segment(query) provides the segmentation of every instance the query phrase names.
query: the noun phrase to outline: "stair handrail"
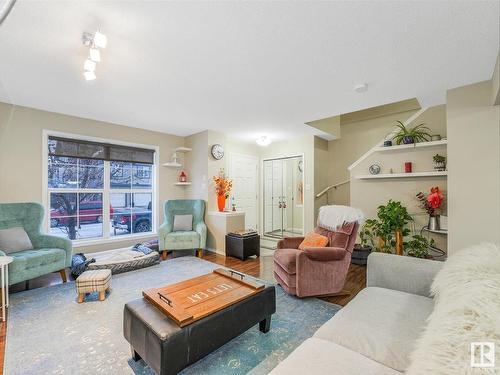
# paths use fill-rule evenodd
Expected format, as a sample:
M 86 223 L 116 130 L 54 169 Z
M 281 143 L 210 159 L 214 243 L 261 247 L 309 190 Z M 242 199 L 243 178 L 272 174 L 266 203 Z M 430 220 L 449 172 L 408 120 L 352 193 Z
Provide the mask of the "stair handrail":
M 316 193 L 316 198 L 319 198 L 325 194 L 330 190 L 334 188 L 335 189 L 340 186 L 345 184 L 350 183 L 350 180 L 346 180 L 329 186 L 327 187 L 317 194 Z

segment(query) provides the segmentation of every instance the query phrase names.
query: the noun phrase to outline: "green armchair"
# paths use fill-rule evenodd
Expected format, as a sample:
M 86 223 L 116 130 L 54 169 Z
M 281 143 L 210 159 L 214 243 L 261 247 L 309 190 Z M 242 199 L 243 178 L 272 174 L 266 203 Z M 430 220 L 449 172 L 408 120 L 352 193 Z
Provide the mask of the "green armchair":
M 164 203 L 164 222 L 160 227 L 158 231 L 159 239 L 159 248 L 163 259 L 166 259 L 167 251 L 178 250 L 196 249 L 200 252 L 206 247 L 207 229 L 204 221 L 205 203 L 203 200 L 184 200 L 169 200 Z M 173 231 L 174 215 L 185 215 L 188 214 L 193 214 L 193 231 Z
M 61 275 L 63 282 L 66 282 L 66 277 L 65 268 L 69 267 L 71 263 L 72 253 L 72 243 L 70 240 L 54 236 L 44 234 L 40 231 L 43 220 L 44 212 L 43 206 L 37 203 L 9 203 L 7 204 L 0 204 L 0 229 L 6 229 L 14 227 L 23 227 L 27 233 L 33 245 L 33 249 L 20 251 L 8 254 L 13 258 L 13 262 L 9 266 L 9 285 L 29 280 L 46 274 L 58 271 Z M 0 248 L 0 256 L 6 255 Z

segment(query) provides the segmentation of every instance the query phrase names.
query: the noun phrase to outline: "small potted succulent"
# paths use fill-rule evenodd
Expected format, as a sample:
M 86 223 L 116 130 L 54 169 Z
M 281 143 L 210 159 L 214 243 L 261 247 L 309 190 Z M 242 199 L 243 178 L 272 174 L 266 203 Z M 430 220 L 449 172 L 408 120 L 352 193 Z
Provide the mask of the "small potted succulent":
M 431 140 L 430 129 L 423 123 L 411 128 L 406 127 L 401 121 L 397 121 L 397 125 L 396 125 L 399 130 L 393 138 L 394 142 L 398 145 L 402 144 L 412 144 L 420 142 L 425 142 Z
M 434 169 L 437 171 L 445 171 L 446 169 L 446 157 L 438 154 L 437 154 L 433 156 L 434 165 Z
M 367 259 L 372 250 L 374 245 L 372 232 L 370 226 L 365 223 L 362 227 L 359 233 L 360 244 L 355 244 L 352 255 L 351 260 L 351 264 L 362 265 L 367 265 Z

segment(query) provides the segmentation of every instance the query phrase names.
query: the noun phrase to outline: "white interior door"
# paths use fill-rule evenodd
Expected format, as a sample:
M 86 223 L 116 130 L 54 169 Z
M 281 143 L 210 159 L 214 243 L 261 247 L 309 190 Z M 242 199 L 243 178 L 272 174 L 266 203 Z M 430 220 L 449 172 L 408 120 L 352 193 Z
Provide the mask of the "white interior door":
M 230 159 L 230 177 L 233 181 L 233 187 L 230 204 L 235 203 L 237 209 L 245 212 L 245 229 L 253 229 L 258 230 L 258 178 L 259 158 L 249 155 L 232 153 Z

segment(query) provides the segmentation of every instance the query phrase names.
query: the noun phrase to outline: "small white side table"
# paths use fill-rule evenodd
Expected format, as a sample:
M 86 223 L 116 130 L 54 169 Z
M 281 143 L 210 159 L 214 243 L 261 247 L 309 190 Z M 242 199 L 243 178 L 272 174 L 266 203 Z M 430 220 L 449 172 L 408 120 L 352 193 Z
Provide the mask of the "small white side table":
M 2 321 L 6 321 L 6 309 L 9 305 L 9 292 L 8 269 L 8 265 L 13 261 L 13 257 L 5 256 L 0 256 L 1 280 L 1 289 L 2 299 L 1 303 L 2 313 Z

